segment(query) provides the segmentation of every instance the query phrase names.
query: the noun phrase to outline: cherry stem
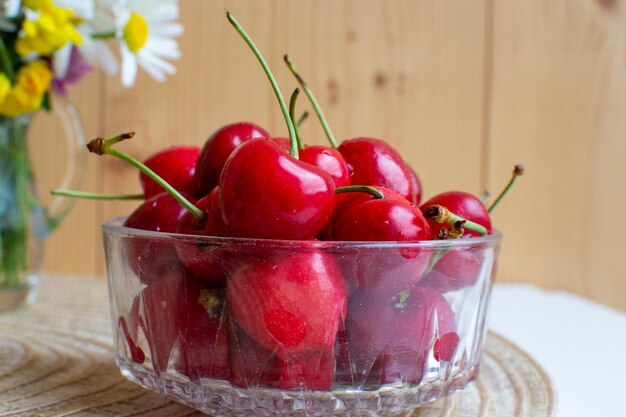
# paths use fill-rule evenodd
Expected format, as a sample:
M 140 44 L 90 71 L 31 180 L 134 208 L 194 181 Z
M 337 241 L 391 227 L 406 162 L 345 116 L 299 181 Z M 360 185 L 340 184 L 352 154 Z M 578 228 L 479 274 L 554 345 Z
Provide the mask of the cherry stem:
M 309 99 L 316 113 L 328 139 L 332 147 L 336 149 L 338 145 L 334 137 L 326 119 L 320 107 L 318 102 L 310 89 L 287 54 L 284 55 L 284 60 L 289 69 L 292 73 L 305 93 Z
M 299 156 L 296 136 L 294 124 L 289 114 L 288 110 L 279 88 L 276 80 L 264 58 L 248 34 L 231 13 L 227 10 L 226 15 L 230 23 L 234 27 L 250 48 L 261 65 L 269 80 L 277 98 L 287 125 L 291 144 L 290 155 L 297 159 Z
M 296 102 L 300 92 L 300 88 L 296 88 L 293 92 L 290 98 L 289 109 L 290 118 L 295 121 L 295 108 Z M 297 122 L 294 126 L 298 147 L 299 151 L 304 149 L 304 144 L 303 144 L 299 129 L 299 125 Z
M 339 187 L 335 190 L 338 194 L 342 193 L 357 192 L 362 192 L 367 193 L 373 196 L 378 199 L 385 199 L 384 194 L 379 190 L 371 186 L 357 185 L 351 185 L 349 186 Z
M 490 192 L 486 190 L 480 198 L 481 201 L 484 205 L 487 202 L 491 195 L 491 193 Z
M 497 206 L 500 202 L 506 195 L 513 186 L 518 177 L 523 175 L 524 169 L 522 165 L 518 164 L 519 165 L 515 165 L 512 176 L 508 184 L 488 209 L 488 212 L 491 213 Z
M 296 123 L 297 127 L 299 128 L 308 117 L 309 116 L 309 112 L 308 111 L 304 111 L 299 118 Z
M 87 192 L 71 190 L 61 189 L 51 189 L 51 195 L 78 198 L 100 200 L 118 200 L 122 201 L 127 200 L 144 200 L 144 194 L 128 194 L 124 195 L 120 194 L 107 194 Z
M 124 133 L 108 139 L 101 138 L 97 138 L 89 142 L 87 146 L 90 152 L 95 153 L 99 155 L 103 155 L 107 154 L 118 158 L 134 166 L 158 184 L 198 219 L 201 220 L 204 218 L 204 213 L 152 170 L 139 161 L 127 154 L 111 147 L 115 144 L 123 140 L 129 139 L 135 136 L 134 132 Z
M 482 235 L 487 235 L 487 229 L 483 226 L 477 223 L 465 219 L 453 213 L 443 206 L 437 205 L 427 206 L 423 213 L 425 218 L 430 219 L 439 224 L 448 224 L 457 229 L 461 227 L 474 231 Z

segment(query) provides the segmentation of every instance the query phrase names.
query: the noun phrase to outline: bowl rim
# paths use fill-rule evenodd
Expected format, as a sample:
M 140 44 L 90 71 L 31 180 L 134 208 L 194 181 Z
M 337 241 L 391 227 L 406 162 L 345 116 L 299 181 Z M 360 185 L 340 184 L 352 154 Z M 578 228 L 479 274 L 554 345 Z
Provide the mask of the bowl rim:
M 182 234 L 150 231 L 122 226 L 128 216 L 118 216 L 107 220 L 101 225 L 104 236 L 111 236 L 131 238 L 146 238 L 171 239 L 177 242 L 224 246 L 228 245 L 264 247 L 281 248 L 288 248 L 292 249 L 297 247 L 309 249 L 337 249 L 360 248 L 380 249 L 385 248 L 420 248 L 443 249 L 466 248 L 498 246 L 503 238 L 500 230 L 494 229 L 490 235 L 465 239 L 412 241 L 328 241 L 306 240 L 286 240 L 255 238 L 227 237 Z

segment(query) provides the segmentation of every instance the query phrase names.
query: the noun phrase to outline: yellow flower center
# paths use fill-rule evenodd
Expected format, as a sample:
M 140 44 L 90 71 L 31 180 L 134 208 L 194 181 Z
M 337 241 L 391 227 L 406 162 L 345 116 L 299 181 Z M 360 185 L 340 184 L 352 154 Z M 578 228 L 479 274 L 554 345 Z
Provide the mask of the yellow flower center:
M 148 24 L 142 16 L 134 12 L 132 12 L 128 21 L 123 30 L 123 34 L 129 49 L 133 52 L 137 52 L 143 47 L 147 40 L 149 32 Z

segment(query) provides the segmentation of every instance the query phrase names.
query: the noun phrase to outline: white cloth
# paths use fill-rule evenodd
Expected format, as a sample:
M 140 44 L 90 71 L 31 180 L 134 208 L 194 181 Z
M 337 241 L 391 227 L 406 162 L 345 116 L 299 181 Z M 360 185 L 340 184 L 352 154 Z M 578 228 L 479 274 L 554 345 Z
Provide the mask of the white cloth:
M 626 397 L 626 314 L 571 294 L 559 291 L 546 291 L 527 284 L 497 284 L 494 289 L 489 320 L 490 329 L 504 336 L 528 352 L 546 371 L 552 380 L 557 396 L 556 416 L 561 417 L 622 417 L 626 416 L 624 401 Z

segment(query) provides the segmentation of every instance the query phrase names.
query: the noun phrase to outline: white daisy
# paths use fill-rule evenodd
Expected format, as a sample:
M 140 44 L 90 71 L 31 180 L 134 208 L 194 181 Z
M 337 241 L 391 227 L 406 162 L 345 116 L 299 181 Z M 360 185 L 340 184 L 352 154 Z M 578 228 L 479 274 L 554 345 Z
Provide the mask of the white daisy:
M 180 58 L 180 52 L 177 41 L 173 39 L 183 33 L 183 26 L 175 22 L 179 15 L 178 0 L 118 0 L 113 10 L 118 30 L 118 37 L 121 41 L 122 75 L 122 84 L 128 88 L 134 84 L 137 74 L 138 66 L 140 66 L 154 78 L 159 81 L 164 81 L 167 74 L 175 74 L 176 68 L 165 59 L 173 60 Z

